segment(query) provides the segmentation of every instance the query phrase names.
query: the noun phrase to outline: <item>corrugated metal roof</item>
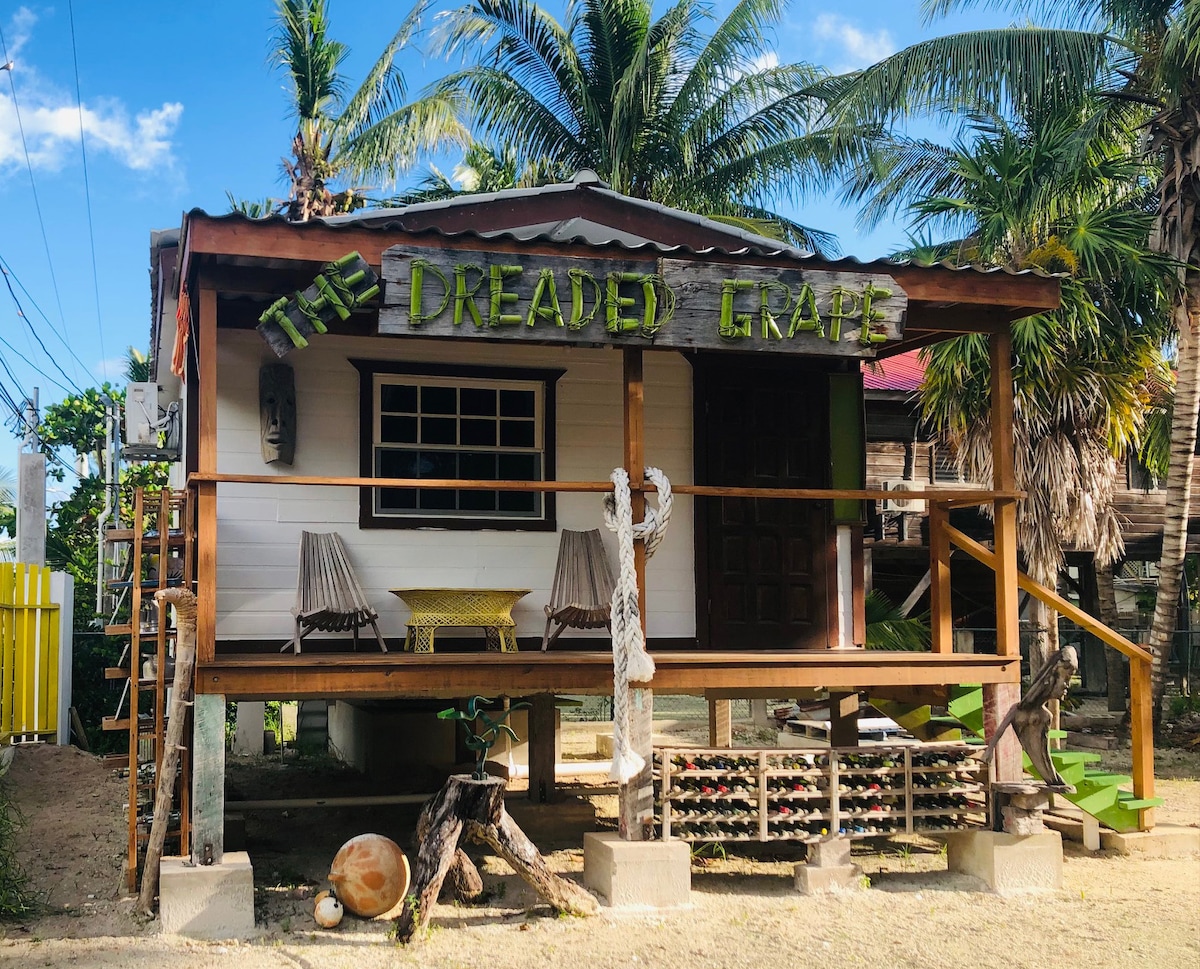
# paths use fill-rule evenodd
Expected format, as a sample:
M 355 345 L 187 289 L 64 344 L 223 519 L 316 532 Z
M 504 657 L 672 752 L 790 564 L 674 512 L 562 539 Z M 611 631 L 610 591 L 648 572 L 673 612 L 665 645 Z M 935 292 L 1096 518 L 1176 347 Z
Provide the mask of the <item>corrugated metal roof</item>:
M 350 214 L 312 219 L 310 224 L 408 232 L 413 235 L 434 234 L 449 238 L 507 239 L 520 242 L 576 243 L 592 246 L 618 246 L 633 251 L 648 249 L 664 255 L 708 255 L 772 257 L 815 262 L 826 265 L 845 264 L 886 273 L 889 269 L 920 265 L 910 261 L 886 259 L 864 260 L 849 256 L 830 259 L 701 215 L 613 191 L 592 172 L 584 170 L 571 182 L 474 194 L 392 208 L 364 209 Z M 696 225 L 730 239 L 731 245 L 697 249 L 682 245 L 671 245 L 582 217 L 494 229 L 445 231 L 435 227 L 419 230 L 406 229 L 400 222 L 402 217 L 500 201 L 511 201 L 585 190 L 674 220 Z M 1049 278 L 1054 275 L 1037 269 L 1014 271 L 1000 267 L 958 266 L 946 260 L 935 265 L 953 271 L 972 270 L 982 274 L 1033 275 Z M 237 211 L 215 216 L 196 208 L 188 215 L 199 214 L 211 219 L 244 221 L 259 224 L 280 223 L 300 227 L 280 215 L 254 220 Z
M 920 358 L 919 351 L 914 350 L 877 360 L 864 362 L 862 366 L 864 390 L 868 390 L 912 392 L 918 389 L 925 373 L 925 364 Z

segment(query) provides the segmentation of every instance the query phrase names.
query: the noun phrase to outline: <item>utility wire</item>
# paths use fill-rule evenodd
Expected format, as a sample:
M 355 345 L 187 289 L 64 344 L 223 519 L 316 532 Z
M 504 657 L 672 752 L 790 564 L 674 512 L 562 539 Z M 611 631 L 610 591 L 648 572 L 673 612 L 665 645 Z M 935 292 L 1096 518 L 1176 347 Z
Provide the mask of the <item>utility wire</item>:
M 11 351 L 37 374 L 62 390 L 69 396 L 79 392 L 64 385 L 53 377 L 47 374 L 39 368 L 28 358 L 22 354 L 6 340 L 0 336 L 0 343 Z
M 59 340 L 73 359 L 87 372 L 88 368 L 75 352 L 70 343 L 54 328 L 53 324 L 29 291 L 7 262 L 0 255 L 0 270 L 9 278 L 14 281 L 29 303 L 46 322 L 51 331 Z
M 68 6 L 71 40 L 76 88 L 83 175 L 89 235 L 97 325 L 101 355 L 102 377 L 107 380 L 107 360 L 104 345 L 94 230 L 82 108 L 82 101 L 72 0 L 68 0 Z
M 65 387 L 58 381 L 48 376 L 26 359 L 25 362 L 54 383 L 65 390 L 69 394 L 73 392 L 81 396 L 83 392 L 50 353 L 25 312 L 9 278 L 9 272 L 0 263 L 0 272 L 3 276 L 8 291 L 16 307 L 18 315 L 25 323 L 30 332 L 47 357 L 58 371 L 73 387 L 73 391 Z M 16 349 L 9 346 L 16 353 Z
M 20 112 L 13 76 L 13 71 L 7 71 L 14 111 L 17 122 L 31 185 L 31 192 L 37 214 L 52 283 L 60 318 L 63 322 L 64 331 L 66 326 L 64 313 L 45 226 L 31 161 Z M 3 62 L 7 63 L 9 59 L 2 27 L 0 27 L 0 52 L 3 56 Z

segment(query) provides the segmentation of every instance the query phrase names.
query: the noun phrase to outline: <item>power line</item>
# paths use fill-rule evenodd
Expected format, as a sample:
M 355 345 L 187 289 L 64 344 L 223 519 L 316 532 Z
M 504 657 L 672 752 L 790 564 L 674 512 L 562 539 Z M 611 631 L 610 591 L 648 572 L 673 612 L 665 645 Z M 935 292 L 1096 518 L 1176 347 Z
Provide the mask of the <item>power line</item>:
M 39 223 L 52 284 L 60 317 L 65 330 L 65 314 L 62 307 L 60 291 L 58 286 L 41 207 L 19 107 L 12 70 L 7 70 L 15 115 L 31 184 L 31 192 Z M 2 28 L 0 26 L 0 51 L 3 55 L 3 62 L 8 63 L 7 47 Z
M 76 390 L 73 390 L 38 368 L 34 363 L 22 354 L 6 340 L 0 336 L 0 342 L 11 351 L 23 362 L 41 377 L 49 381 L 69 395 L 80 393 Z
M 12 286 L 7 269 L 0 263 L 0 272 L 3 276 L 8 291 L 16 307 L 18 315 L 25 323 L 30 332 L 47 357 L 58 371 L 74 388 L 74 393 L 82 395 L 83 391 L 78 387 L 50 353 L 25 312 Z M 53 378 L 47 375 L 22 356 L 26 363 L 57 385 L 65 390 L 69 395 L 72 391 Z M 6 343 L 16 353 L 21 356 L 16 350 Z
M 68 6 L 75 81 L 77 94 L 77 112 L 79 121 L 80 141 L 90 246 L 97 325 L 101 355 L 102 377 L 107 380 L 107 359 L 104 346 L 103 331 L 93 220 L 82 108 L 82 99 L 79 73 L 72 0 L 68 0 Z
M 46 322 L 51 331 L 59 340 L 76 363 L 87 371 L 87 364 L 78 357 L 71 345 L 54 327 L 52 322 L 14 271 L 11 265 L 0 256 L 0 270 L 7 277 L 14 281 L 29 303 Z

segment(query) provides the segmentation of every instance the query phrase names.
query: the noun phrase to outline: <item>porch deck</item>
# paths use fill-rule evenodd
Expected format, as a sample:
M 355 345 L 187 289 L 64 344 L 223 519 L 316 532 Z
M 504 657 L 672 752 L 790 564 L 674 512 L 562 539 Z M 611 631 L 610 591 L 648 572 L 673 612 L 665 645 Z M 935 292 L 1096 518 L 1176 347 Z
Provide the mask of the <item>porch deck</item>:
M 535 693 L 610 694 L 613 688 L 612 656 L 610 651 L 522 651 L 515 653 L 487 652 L 457 653 L 306 653 L 298 655 L 255 653 L 222 653 L 198 666 L 196 688 L 199 693 L 223 694 L 229 699 L 455 697 L 470 695 L 525 695 Z M 737 697 L 786 695 L 793 690 L 813 687 L 846 688 L 940 686 L 963 683 L 1018 683 L 1020 657 L 979 654 L 869 651 L 857 649 L 758 652 L 654 652 L 657 671 L 650 688 L 663 693 Z

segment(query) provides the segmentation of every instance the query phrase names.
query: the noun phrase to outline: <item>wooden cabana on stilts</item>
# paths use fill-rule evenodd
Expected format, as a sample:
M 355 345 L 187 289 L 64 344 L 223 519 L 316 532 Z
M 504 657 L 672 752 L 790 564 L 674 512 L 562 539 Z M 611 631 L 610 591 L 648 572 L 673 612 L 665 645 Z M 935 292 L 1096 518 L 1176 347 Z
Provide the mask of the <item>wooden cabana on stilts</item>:
M 178 237 L 160 236 L 154 249 L 156 364 L 165 387 L 173 353 L 186 413 L 184 473 L 195 494 L 198 615 L 194 844 L 222 845 L 221 747 L 216 738 L 227 700 L 267 698 L 381 699 L 510 695 L 532 697 L 530 791 L 553 792 L 553 695 L 612 693 L 613 668 L 604 631 L 564 635 L 550 652 L 539 649 L 560 530 L 597 528 L 610 468 L 622 465 L 630 477 L 635 522 L 644 514 L 647 464 L 665 469 L 678 500 L 670 534 L 649 571 L 639 542 L 635 558 L 642 619 L 657 667 L 653 682 L 634 685 L 633 746 L 650 763 L 652 692 L 730 697 L 778 697 L 813 687 L 914 700 L 960 683 L 982 683 L 989 732 L 1019 695 L 1018 593 L 1029 591 L 1131 658 L 1135 794 L 1153 795 L 1147 654 L 1018 571 L 1010 323 L 1059 304 L 1059 282 L 1047 276 L 822 259 L 693 215 L 620 195 L 585 177 L 571 183 L 297 224 L 190 212 Z M 932 649 L 921 654 L 864 650 L 862 507 L 889 494 L 863 487 L 862 362 L 963 334 L 990 337 L 994 478 L 991 488 L 927 488 L 910 494 L 929 503 Z M 296 371 L 297 435 L 294 464 L 262 466 L 256 439 L 257 371 L 278 358 L 254 330 L 274 301 L 312 286 L 322 267 L 355 251 L 382 277 L 382 294 L 329 323 L 284 357 Z M 390 648 L 352 653 L 314 635 L 299 654 L 278 653 L 291 628 L 296 536 L 303 530 L 340 532 Z M 411 587 L 532 587 L 513 613 L 520 650 L 469 651 L 471 640 L 440 637 L 431 652 L 404 652 L 405 606 L 389 589 Z M 952 651 L 950 548 L 958 547 L 995 571 L 996 652 L 988 655 Z M 653 836 L 649 772 L 621 786 L 621 832 L 633 840 Z M 988 548 L 948 524 L 952 507 L 992 503 L 996 532 Z M 1012 737 L 1000 744 L 997 777 L 1020 775 L 1020 750 Z

